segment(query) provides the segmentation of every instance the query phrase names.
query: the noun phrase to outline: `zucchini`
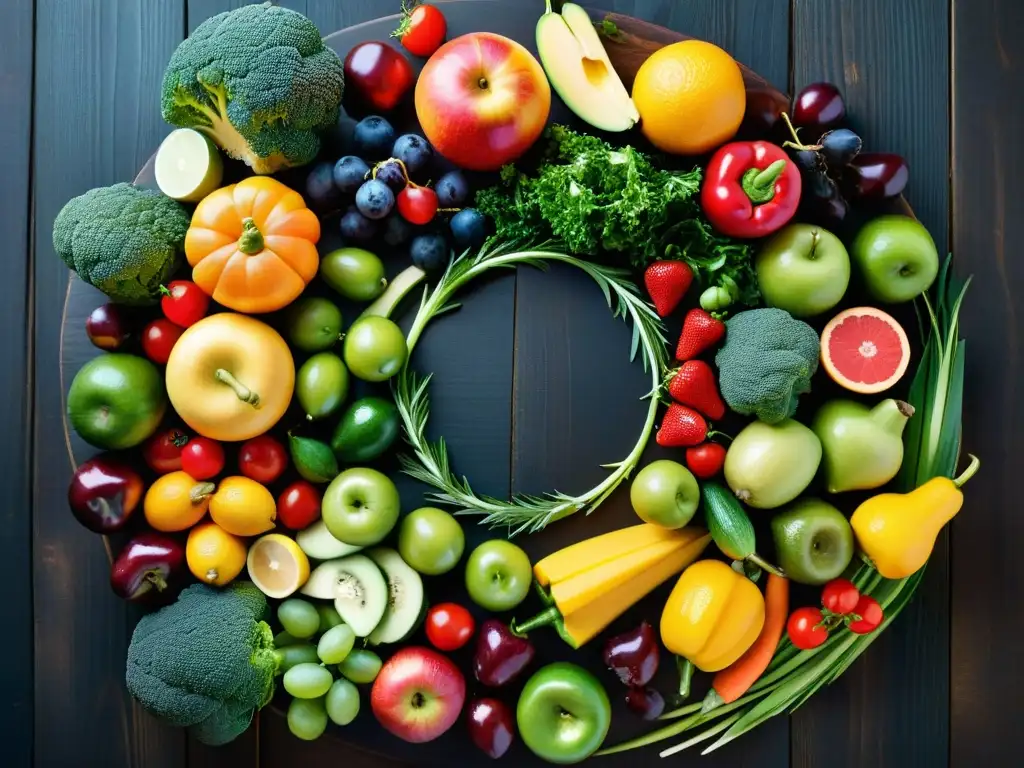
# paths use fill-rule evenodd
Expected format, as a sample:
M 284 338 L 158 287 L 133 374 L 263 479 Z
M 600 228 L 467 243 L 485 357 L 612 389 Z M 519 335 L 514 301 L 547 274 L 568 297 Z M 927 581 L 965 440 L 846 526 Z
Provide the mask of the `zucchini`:
M 714 542 L 725 555 L 734 560 L 749 562 L 782 577 L 781 571 L 761 558 L 756 552 L 756 536 L 752 522 L 740 503 L 730 491 L 715 482 L 704 482 L 701 491 L 707 526 Z
M 388 603 L 383 617 L 368 638 L 370 644 L 377 645 L 401 642 L 410 636 L 419 625 L 426 613 L 426 603 L 422 580 L 419 574 L 407 564 L 395 550 L 384 547 L 378 547 L 365 551 L 366 556 L 370 558 L 384 574 L 388 585 Z

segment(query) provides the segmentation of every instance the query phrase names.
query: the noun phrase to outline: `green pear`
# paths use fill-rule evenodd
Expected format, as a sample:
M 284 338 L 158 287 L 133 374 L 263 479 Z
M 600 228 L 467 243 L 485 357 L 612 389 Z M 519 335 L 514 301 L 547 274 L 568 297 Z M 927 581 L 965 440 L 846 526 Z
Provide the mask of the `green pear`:
M 826 402 L 818 411 L 811 426 L 822 444 L 825 479 L 829 493 L 878 488 L 888 482 L 898 473 L 902 463 L 904 452 L 902 436 L 906 423 L 915 411 L 909 403 L 893 399 L 884 400 L 871 408 L 858 402 L 842 399 Z

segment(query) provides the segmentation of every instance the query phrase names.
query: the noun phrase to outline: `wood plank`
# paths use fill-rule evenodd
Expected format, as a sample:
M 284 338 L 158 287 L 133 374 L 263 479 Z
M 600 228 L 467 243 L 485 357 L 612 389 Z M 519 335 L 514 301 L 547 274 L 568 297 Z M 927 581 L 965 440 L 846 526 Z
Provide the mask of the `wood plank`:
M 964 450 L 978 453 L 984 461 L 981 472 L 966 488 L 966 505 L 953 524 L 951 624 L 951 672 L 950 765 L 960 768 L 970 765 L 1009 765 L 1019 761 L 1016 734 L 1024 699 L 1020 684 L 1018 639 L 1024 631 L 1024 616 L 1005 607 L 1014 604 L 1024 584 L 1016 555 L 1022 543 L 1017 501 L 1024 442 L 1024 411 L 1018 395 L 1024 386 L 1024 316 L 1020 304 L 1020 287 L 1024 285 L 1024 266 L 1016 245 L 1024 235 L 1024 203 L 1013 174 L 1024 167 L 1024 155 L 1018 139 L 1024 107 L 1016 96 L 1024 85 L 1024 66 L 1013 34 L 1024 27 L 1024 6 L 1014 0 L 979 3 L 953 0 L 953 177 L 952 240 L 960 274 L 975 276 L 961 318 L 963 336 L 968 339 L 964 423 Z
M 0 177 L 6 181 L 0 189 L 0 230 L 6 233 L 7 254 L 0 312 L 0 324 L 6 331 L 0 339 L 0 360 L 4 360 L 5 374 L 0 382 L 0 433 L 7 435 L 0 459 L 5 480 L 0 489 L 0 545 L 6 554 L 0 566 L 0 580 L 14 587 L 7 592 L 6 611 L 10 633 L 8 637 L 9 660 L 0 673 L 0 689 L 6 692 L 0 713 L 8 737 L 6 759 L 13 765 L 28 765 L 32 762 L 33 697 L 33 673 L 31 529 L 30 431 L 29 420 L 31 374 L 27 352 L 31 343 L 31 327 L 29 323 L 31 254 L 29 249 L 31 181 L 30 177 L 33 43 L 33 7 L 31 3 L 8 3 L 0 7 L 0 133 L 7 150 L 0 154 Z
M 945 253 L 948 227 L 949 53 L 948 0 L 866 0 L 822 3 L 815 0 L 795 0 L 792 61 L 795 90 L 820 79 L 838 83 L 845 95 L 853 128 L 862 134 L 869 149 L 896 152 L 906 157 L 912 170 L 908 198 L 916 214 L 936 238 L 940 253 Z M 947 761 L 949 701 L 949 588 L 948 541 L 942 536 L 915 601 L 844 677 L 820 693 L 793 717 L 793 766 L 817 766 L 826 752 L 835 766 L 936 766 Z
M 79 527 L 67 511 L 65 490 L 71 471 L 62 422 L 64 382 L 58 375 L 60 320 L 69 273 L 51 249 L 51 223 L 65 201 L 89 188 L 131 178 L 167 131 L 155 106 L 164 64 L 182 35 L 183 0 L 155 0 L 142 4 L 128 0 L 86 0 L 72 4 L 51 0 L 37 0 L 36 87 L 34 134 L 35 331 L 34 502 L 35 698 L 36 710 L 35 765 L 181 766 L 185 757 L 182 732 L 162 725 L 134 704 L 123 687 L 124 657 L 135 616 L 107 588 L 109 561 L 101 539 Z

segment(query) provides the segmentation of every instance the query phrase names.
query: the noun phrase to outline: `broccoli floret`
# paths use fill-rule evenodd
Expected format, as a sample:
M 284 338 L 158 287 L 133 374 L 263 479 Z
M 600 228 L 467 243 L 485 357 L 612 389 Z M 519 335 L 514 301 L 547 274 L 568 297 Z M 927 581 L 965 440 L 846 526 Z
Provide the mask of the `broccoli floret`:
M 190 223 L 189 215 L 183 206 L 154 190 L 137 188 L 128 183 L 119 183 L 112 186 L 93 189 L 69 201 L 58 214 L 53 227 L 53 247 L 70 269 L 118 303 L 138 305 L 155 303 L 158 299 L 160 286 L 181 266 L 180 252 Z
M 136 627 L 128 650 L 126 680 L 128 690 L 148 711 L 174 725 L 191 727 L 197 738 L 204 743 L 215 745 L 229 742 L 247 729 L 255 710 L 263 707 L 272 697 L 277 664 L 272 631 L 264 619 L 267 609 L 266 598 L 253 584 L 237 582 L 220 590 L 201 584 L 190 586 L 181 593 L 177 602 L 143 618 Z
M 793 416 L 797 408 L 799 395 L 810 391 L 810 381 L 819 364 L 819 338 L 813 328 L 777 307 L 740 312 L 727 321 L 726 343 L 714 358 L 720 374 L 719 381 L 722 396 L 733 411 L 746 415 L 754 415 L 766 423 L 775 424 Z
M 320 147 L 318 132 L 336 124 L 343 91 L 343 65 L 335 52 L 325 46 L 315 25 L 301 13 L 268 4 L 249 5 L 214 16 L 202 23 L 173 53 L 163 78 L 161 104 L 163 119 L 174 125 L 202 130 L 231 157 L 246 162 L 256 173 L 265 174 L 312 161 Z

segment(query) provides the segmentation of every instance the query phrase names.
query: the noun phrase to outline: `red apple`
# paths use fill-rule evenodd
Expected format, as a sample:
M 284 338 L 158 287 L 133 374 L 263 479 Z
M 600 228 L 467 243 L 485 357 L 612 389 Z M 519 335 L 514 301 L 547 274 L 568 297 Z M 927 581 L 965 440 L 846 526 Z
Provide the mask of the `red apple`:
M 435 52 L 424 67 L 416 84 L 415 101 L 417 116 L 426 137 L 440 154 L 461 167 L 473 170 L 495 170 L 521 156 L 538 139 L 545 127 L 550 110 L 551 94 L 547 78 L 538 60 L 522 45 L 502 35 L 481 32 L 464 35 L 448 42 Z
M 383 727 L 397 737 L 411 743 L 424 743 L 437 738 L 447 731 L 458 719 L 465 700 L 466 688 L 464 677 L 452 660 L 426 647 L 409 647 L 399 651 L 384 664 L 374 683 L 371 694 L 371 709 Z

